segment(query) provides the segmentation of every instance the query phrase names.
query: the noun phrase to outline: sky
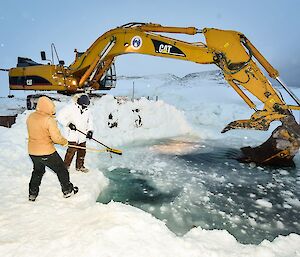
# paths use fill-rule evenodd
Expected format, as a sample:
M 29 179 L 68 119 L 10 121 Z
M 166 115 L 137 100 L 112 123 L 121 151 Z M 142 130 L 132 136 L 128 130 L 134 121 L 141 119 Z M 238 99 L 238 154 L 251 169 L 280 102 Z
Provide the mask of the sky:
M 300 0 L 273 1 L 269 0 L 236 1 L 220 1 L 216 0 L 204 1 L 199 0 L 173 1 L 167 0 L 137 1 L 129 0 L 125 1 L 69 0 L 54 0 L 50 1 L 42 0 L 1 0 L 0 19 L 0 68 L 11 68 L 16 66 L 17 56 L 28 57 L 40 63 L 40 51 L 45 50 L 49 59 L 51 55 L 50 48 L 51 43 L 55 44 L 60 58 L 68 65 L 74 60 L 74 48 L 84 52 L 100 35 L 111 29 L 129 22 L 150 22 L 168 26 L 186 27 L 191 26 L 201 29 L 207 27 L 240 31 L 245 34 L 248 38 L 280 73 L 281 78 L 290 86 L 300 86 L 298 82 L 298 74 L 300 70 L 300 45 L 299 20 Z M 180 76 L 199 71 L 217 69 L 215 65 L 204 65 L 164 58 L 134 54 L 119 56 L 116 61 L 117 75 L 147 75 L 165 73 L 170 73 Z M 0 95 L 8 94 L 8 73 L 0 72 Z M 179 37 L 190 42 L 205 42 L 203 35 Z M 173 33 L 171 37 L 177 37 Z

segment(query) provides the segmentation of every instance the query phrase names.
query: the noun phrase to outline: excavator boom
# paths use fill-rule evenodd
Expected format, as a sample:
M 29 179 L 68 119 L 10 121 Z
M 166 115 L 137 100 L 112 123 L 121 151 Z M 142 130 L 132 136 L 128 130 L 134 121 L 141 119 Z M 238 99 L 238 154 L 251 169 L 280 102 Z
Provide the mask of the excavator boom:
M 200 64 L 214 64 L 222 70 L 225 79 L 245 102 L 254 112 L 249 119 L 233 121 L 224 128 L 222 132 L 238 128 L 268 130 L 271 121 L 282 121 L 282 126 L 275 130 L 269 140 L 257 148 L 251 148 L 242 149 L 244 155 L 240 160 L 248 162 L 252 161 L 263 164 L 290 164 L 299 147 L 300 128 L 293 115 L 291 110 L 300 110 L 300 101 L 279 78 L 279 73 L 263 56 L 247 38 L 240 32 L 210 28 L 198 29 L 194 27 L 168 27 L 150 23 L 129 23 L 104 33 L 83 53 L 76 52 L 76 57 L 73 63 L 68 66 L 50 64 L 46 65 L 38 64 L 27 58 L 19 59 L 17 67 L 9 70 L 10 83 L 10 89 L 35 90 L 53 90 L 62 92 L 73 93 L 89 88 L 94 90 L 109 89 L 114 86 L 116 78 L 114 68 L 114 61 L 117 56 L 131 53 L 142 54 L 160 57 L 177 59 L 194 62 Z M 283 99 L 276 91 L 255 62 L 254 58 L 258 61 L 271 77 L 279 81 L 298 105 L 287 105 Z M 205 43 L 197 41 L 192 43 L 165 36 L 158 33 L 186 34 L 190 35 L 203 34 L 205 38 Z M 264 106 L 260 110 L 245 92 L 256 97 Z M 281 140 L 286 144 L 277 144 Z

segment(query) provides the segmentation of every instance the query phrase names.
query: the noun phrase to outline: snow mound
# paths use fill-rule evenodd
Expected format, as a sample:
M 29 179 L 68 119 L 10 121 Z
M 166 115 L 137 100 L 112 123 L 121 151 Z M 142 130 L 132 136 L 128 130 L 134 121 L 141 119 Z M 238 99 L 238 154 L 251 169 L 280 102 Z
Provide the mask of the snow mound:
M 105 144 L 118 146 L 138 140 L 149 140 L 175 136 L 190 133 L 192 130 L 185 117 L 183 111 L 180 111 L 174 107 L 160 100 L 155 101 L 144 98 L 132 101 L 124 100 L 121 102 L 111 95 L 106 95 L 98 99 L 92 99 L 91 110 L 94 116 L 95 126 L 95 131 L 94 136 Z M 59 103 L 58 111 L 66 103 Z

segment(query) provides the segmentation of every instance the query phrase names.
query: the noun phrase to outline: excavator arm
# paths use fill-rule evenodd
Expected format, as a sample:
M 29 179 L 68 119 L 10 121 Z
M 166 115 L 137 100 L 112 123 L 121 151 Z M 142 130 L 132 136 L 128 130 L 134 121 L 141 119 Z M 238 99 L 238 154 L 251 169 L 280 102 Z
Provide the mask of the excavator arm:
M 223 71 L 224 77 L 231 86 L 254 112 L 250 119 L 234 121 L 227 125 L 222 132 L 226 132 L 231 129 L 242 128 L 262 130 L 268 130 L 271 122 L 276 120 L 282 122 L 282 126 L 274 131 L 268 141 L 256 148 L 249 147 L 242 149 L 243 155 L 240 160 L 248 162 L 252 161 L 263 164 L 290 164 L 299 147 L 300 128 L 293 115 L 291 110 L 300 110 L 300 101 L 279 78 L 279 74 L 244 35 L 236 31 L 222 30 L 211 28 L 198 29 L 193 27 L 167 27 L 150 23 L 129 23 L 106 32 L 101 36 L 83 53 L 77 54 L 74 62 L 68 68 L 61 65 L 35 65 L 13 68 L 9 71 L 11 89 L 48 90 L 54 90 L 68 92 L 77 92 L 86 88 L 91 88 L 95 90 L 103 89 L 103 80 L 107 78 L 117 56 L 132 53 L 184 60 L 202 64 L 215 64 Z M 270 77 L 278 80 L 296 102 L 298 105 L 287 105 L 283 99 L 276 91 L 255 62 L 254 57 L 268 73 Z M 195 35 L 200 33 L 204 35 L 206 42 L 187 42 L 162 35 L 157 33 L 169 33 Z M 264 106 L 260 110 L 247 95 L 246 92 L 256 97 Z M 111 79 L 115 79 L 111 73 Z

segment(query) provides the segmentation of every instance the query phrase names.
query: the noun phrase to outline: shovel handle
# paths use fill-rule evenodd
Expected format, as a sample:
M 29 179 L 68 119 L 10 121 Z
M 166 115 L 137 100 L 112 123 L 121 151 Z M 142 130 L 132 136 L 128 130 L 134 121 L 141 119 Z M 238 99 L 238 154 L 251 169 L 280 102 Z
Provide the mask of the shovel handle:
M 106 145 L 97 140 L 92 137 L 91 139 L 95 141 L 103 146 L 107 148 L 111 148 Z M 87 134 L 78 129 L 75 130 L 77 131 L 86 136 L 87 136 Z
M 68 147 L 80 149 L 84 149 L 88 151 L 99 152 L 110 152 L 115 154 L 122 155 L 122 151 L 120 150 L 109 148 L 103 149 L 103 150 L 92 148 L 85 147 L 73 145 L 67 145 Z
M 120 155 L 122 155 L 122 151 L 115 149 L 113 149 L 104 144 L 92 137 L 91 139 L 105 147 L 106 147 L 106 151 L 109 152 Z M 86 136 L 87 136 L 87 134 L 77 129 L 76 130 Z

